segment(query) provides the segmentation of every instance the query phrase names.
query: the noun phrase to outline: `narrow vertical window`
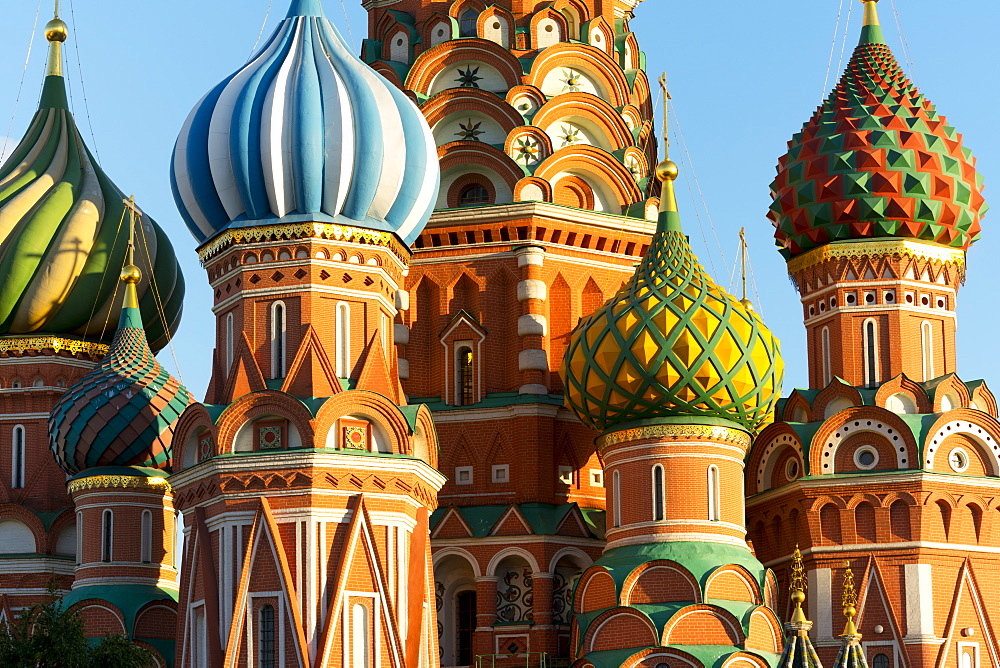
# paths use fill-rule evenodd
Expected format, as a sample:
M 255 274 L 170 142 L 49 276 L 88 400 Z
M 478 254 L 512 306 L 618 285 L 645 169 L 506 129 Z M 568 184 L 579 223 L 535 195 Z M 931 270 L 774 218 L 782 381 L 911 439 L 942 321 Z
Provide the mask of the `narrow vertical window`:
M 273 606 L 269 605 L 264 605 L 259 612 L 259 649 L 260 661 L 259 666 L 262 668 L 276 668 L 275 622 L 275 614 Z
M 665 519 L 664 510 L 664 471 L 662 465 L 657 464 L 653 468 L 653 521 L 661 521 Z
M 863 327 L 864 384 L 871 387 L 879 382 L 878 372 L 879 367 L 878 360 L 877 326 L 874 320 L 869 319 L 864 322 Z
M 112 549 L 113 545 L 113 511 L 109 509 L 103 510 L 102 525 L 102 562 L 111 562 L 113 557 Z
M 477 37 L 477 24 L 478 14 L 472 9 L 468 9 L 460 14 L 460 37 Z
M 390 323 L 388 316 L 384 312 L 381 316 L 381 328 L 380 332 L 381 336 L 381 343 L 384 351 L 388 356 L 388 334 Z
M 84 532 L 83 519 L 83 515 L 82 511 L 77 511 L 76 552 L 76 564 L 78 565 L 82 563 L 83 539 Z
M 208 668 L 208 643 L 207 622 L 204 605 L 200 605 L 195 609 L 194 620 L 193 638 L 192 640 L 193 650 L 192 665 L 196 668 Z
M 141 517 L 141 562 L 148 563 L 152 561 L 152 512 L 149 510 L 143 510 Z
M 823 327 L 821 331 L 821 353 L 823 380 L 822 384 L 825 388 L 832 380 L 830 341 L 830 334 L 829 327 Z
M 621 527 L 621 495 L 620 472 L 616 469 L 613 474 L 612 497 L 613 495 L 613 527 Z
M 283 378 L 286 374 L 287 341 L 286 332 L 286 309 L 283 302 L 277 301 L 272 305 L 271 314 L 271 340 L 272 362 L 272 378 Z
M 228 373 L 232 366 L 234 355 L 234 318 L 232 313 L 226 314 L 225 329 L 226 371 Z
M 921 346 L 922 356 L 923 378 L 925 382 L 935 378 L 933 350 L 933 339 L 932 326 L 930 322 L 924 321 L 921 325 Z
M 457 392 L 459 399 L 459 405 L 467 406 L 474 404 L 473 365 L 473 353 L 471 348 L 464 347 L 458 350 L 457 356 L 458 378 L 458 385 Z
M 25 477 L 25 429 L 22 425 L 18 425 L 13 428 L 12 439 L 12 478 L 11 487 L 14 489 L 23 488 Z
M 708 487 L 708 519 L 711 521 L 719 521 L 721 518 L 721 510 L 719 470 L 717 466 L 713 465 L 708 467 L 707 483 Z
M 348 304 L 342 302 L 337 305 L 336 310 L 335 335 L 336 339 L 336 373 L 339 378 L 347 378 L 350 374 L 350 309 Z
M 370 667 L 369 658 L 369 617 L 367 608 L 361 604 L 355 604 L 352 609 L 352 636 L 350 640 L 352 645 L 351 658 L 351 668 L 366 668 Z

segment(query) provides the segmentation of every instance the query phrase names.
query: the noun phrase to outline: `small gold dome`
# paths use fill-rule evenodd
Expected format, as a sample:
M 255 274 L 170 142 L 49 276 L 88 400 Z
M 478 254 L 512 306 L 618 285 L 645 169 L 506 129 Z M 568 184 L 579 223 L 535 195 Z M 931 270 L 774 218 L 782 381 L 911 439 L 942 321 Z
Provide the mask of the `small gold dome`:
M 656 167 L 655 172 L 656 176 L 661 182 L 666 180 L 675 181 L 679 174 L 679 169 L 676 163 L 668 159 L 659 163 Z
M 50 42 L 65 42 L 68 36 L 68 28 L 65 22 L 58 18 L 54 18 L 45 25 L 45 37 Z
M 130 264 L 124 267 L 120 276 L 121 281 L 128 284 L 137 284 L 141 278 L 141 271 L 137 266 Z

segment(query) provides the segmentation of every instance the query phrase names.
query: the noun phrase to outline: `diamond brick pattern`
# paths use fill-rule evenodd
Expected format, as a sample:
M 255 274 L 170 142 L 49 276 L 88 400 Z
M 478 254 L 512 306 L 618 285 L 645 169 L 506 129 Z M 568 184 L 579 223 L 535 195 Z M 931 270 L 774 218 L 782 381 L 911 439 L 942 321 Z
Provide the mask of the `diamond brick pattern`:
M 779 160 L 777 177 L 770 186 L 773 200 L 768 216 L 775 225 L 775 239 L 786 259 L 832 241 L 884 237 L 901 237 L 933 242 L 965 250 L 980 237 L 980 221 L 988 208 L 982 195 L 983 178 L 975 169 L 976 161 L 958 133 L 906 77 L 879 33 L 865 32 L 835 90 L 790 142 L 787 154 Z
M 731 420 L 753 431 L 767 419 L 779 395 L 783 368 L 778 342 L 756 315 L 714 283 L 696 259 L 680 227 L 662 229 L 663 222 L 649 250 L 629 284 L 575 329 L 564 360 L 563 375 L 566 383 L 566 405 L 593 429 L 604 430 L 635 420 L 683 416 L 698 416 Z

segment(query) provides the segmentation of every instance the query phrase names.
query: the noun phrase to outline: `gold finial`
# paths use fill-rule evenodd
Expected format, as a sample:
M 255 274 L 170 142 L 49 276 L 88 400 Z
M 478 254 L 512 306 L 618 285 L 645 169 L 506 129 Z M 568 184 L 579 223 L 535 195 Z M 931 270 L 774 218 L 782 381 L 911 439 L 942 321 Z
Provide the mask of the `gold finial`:
M 134 196 L 122 201 L 129 213 L 129 237 L 127 255 L 127 264 L 123 268 L 119 279 L 126 284 L 125 308 L 138 308 L 138 301 L 135 287 L 142 277 L 141 271 L 134 263 L 134 240 L 136 219 L 141 215 L 135 203 Z
M 877 8 L 877 4 L 878 0 L 860 0 L 864 6 L 864 26 L 879 26 L 880 24 Z
M 804 622 L 808 621 L 802 608 L 802 604 L 806 597 L 805 592 L 807 585 L 802 556 L 797 544 L 793 553 L 790 583 L 791 599 L 796 606 L 790 622 Z
M 656 166 L 655 175 L 662 183 L 660 211 L 677 212 L 677 206 L 673 183 L 679 175 L 678 165 L 669 158 L 670 141 L 669 136 L 669 102 L 672 98 L 668 90 L 666 73 L 662 73 L 658 80 L 662 91 L 663 101 L 663 131 L 664 153 L 663 160 Z
M 844 565 L 846 569 L 845 571 L 842 598 L 843 613 L 847 620 L 843 635 L 858 635 L 858 631 L 853 618 L 857 615 L 857 593 L 853 573 L 850 567 L 850 562 L 845 560 Z
M 44 32 L 46 39 L 50 44 L 47 68 L 47 76 L 62 76 L 62 54 L 61 50 L 62 44 L 68 37 L 68 28 L 66 23 L 59 18 L 59 1 L 55 0 L 54 17 L 45 25 Z

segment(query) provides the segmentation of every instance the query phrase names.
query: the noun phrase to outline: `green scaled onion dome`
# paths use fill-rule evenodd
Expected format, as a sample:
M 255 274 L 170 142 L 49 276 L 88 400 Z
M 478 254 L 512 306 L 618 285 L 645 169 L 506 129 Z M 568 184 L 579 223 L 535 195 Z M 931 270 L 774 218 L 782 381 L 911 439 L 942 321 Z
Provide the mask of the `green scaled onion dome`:
M 68 389 L 55 406 L 49 418 L 48 427 L 52 451 L 61 468 L 72 475 L 93 467 L 115 466 L 136 466 L 160 469 L 170 469 L 173 433 L 180 415 L 194 400 L 191 394 L 159 364 L 148 346 L 136 294 L 136 285 L 142 279 L 139 268 L 130 264 L 121 273 L 125 293 L 118 329 L 109 352 L 93 370 Z
M 114 299 L 118 271 L 125 262 L 128 233 L 123 194 L 104 173 L 83 140 L 68 106 L 61 64 L 61 46 L 67 35 L 66 25 L 57 18 L 45 27 L 50 46 L 48 71 L 38 109 L 23 139 L 0 169 L 0 338 L 42 335 L 75 336 L 98 342 L 110 343 L 121 307 Z M 165 233 L 150 218 L 143 216 L 137 229 L 137 263 L 146 279 L 138 286 L 140 306 L 154 351 L 164 347 L 179 323 L 185 287 L 174 251 Z M 150 288 L 149 277 L 154 277 L 158 295 Z
M 563 363 L 566 406 L 594 430 L 608 431 L 637 421 L 670 418 L 706 418 L 730 421 L 752 432 L 768 419 L 780 394 L 783 365 L 778 342 L 752 310 L 716 285 L 698 262 L 681 227 L 672 185 L 677 176 L 676 164 L 666 161 L 657 168 L 657 174 L 664 182 L 658 226 L 649 249 L 629 283 L 574 330 Z
M 926 241 L 965 250 L 980 237 L 980 222 L 988 208 L 982 195 L 983 181 L 970 150 L 962 145 L 962 137 L 906 77 L 883 39 L 874 0 L 863 0 L 867 12 L 860 41 L 839 83 L 816 113 L 790 141 L 788 153 L 779 160 L 777 176 L 771 186 L 773 202 L 768 215 L 776 227 L 775 239 L 786 259 L 833 241 L 878 238 L 905 238 Z

